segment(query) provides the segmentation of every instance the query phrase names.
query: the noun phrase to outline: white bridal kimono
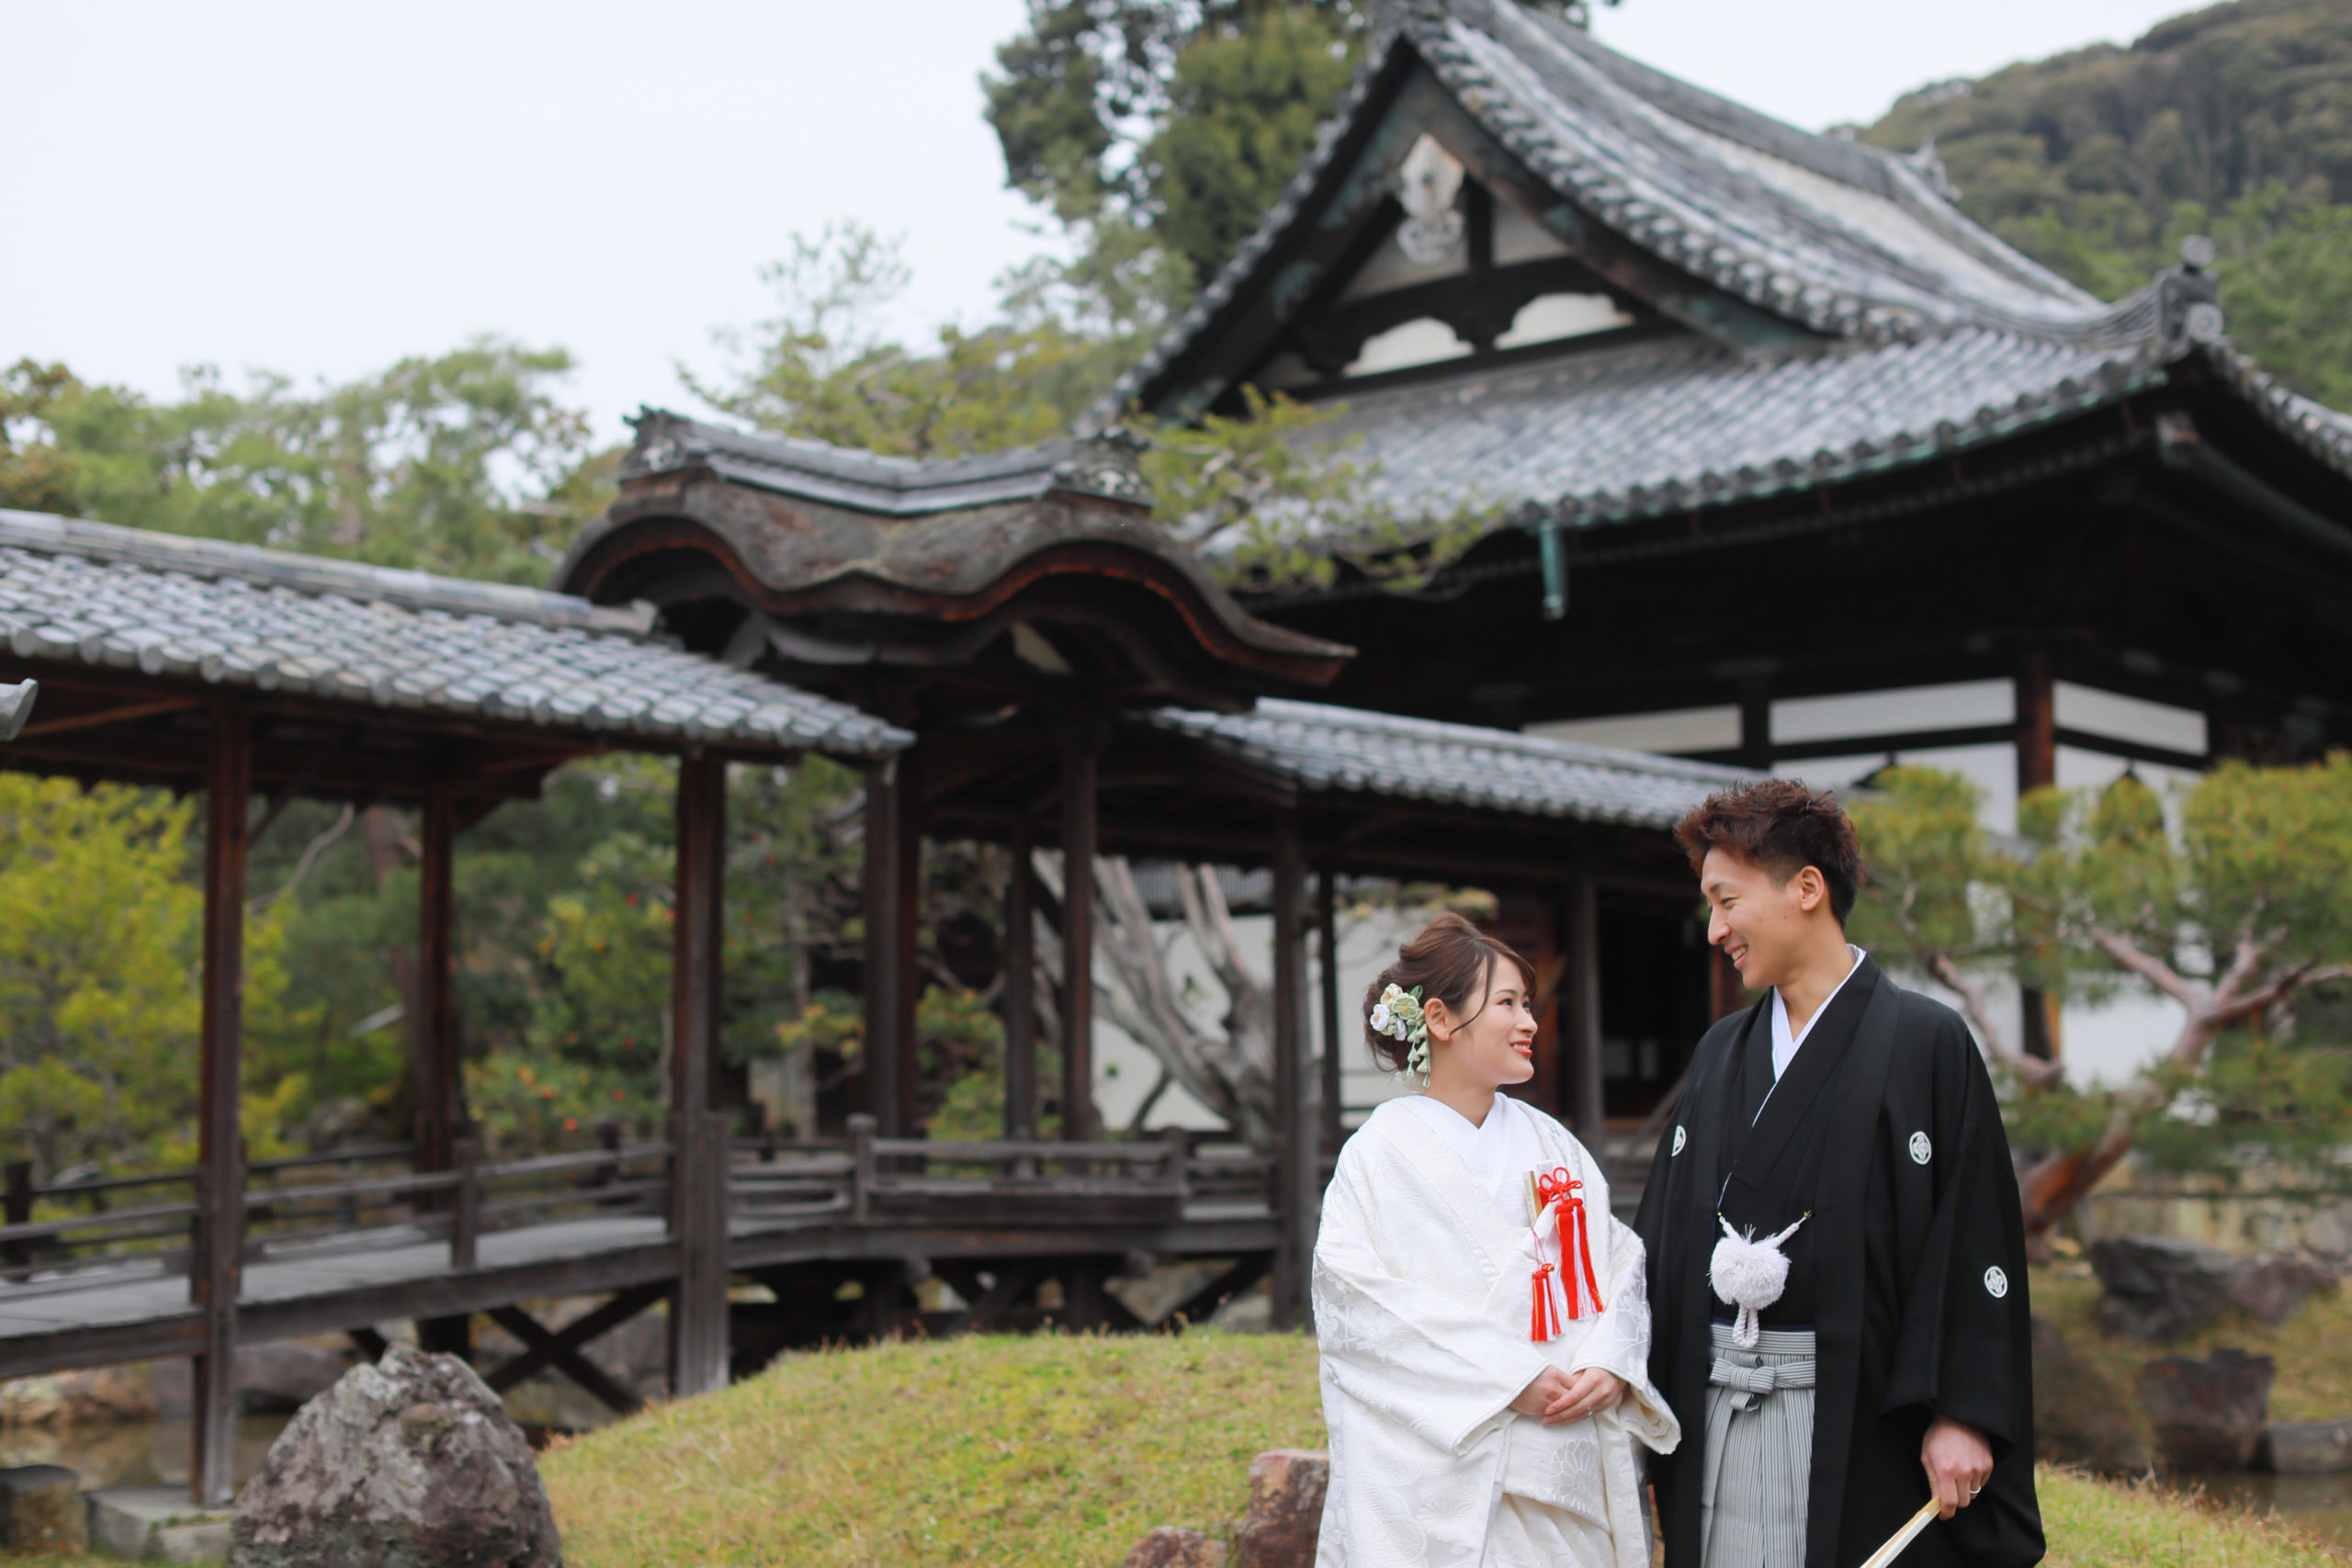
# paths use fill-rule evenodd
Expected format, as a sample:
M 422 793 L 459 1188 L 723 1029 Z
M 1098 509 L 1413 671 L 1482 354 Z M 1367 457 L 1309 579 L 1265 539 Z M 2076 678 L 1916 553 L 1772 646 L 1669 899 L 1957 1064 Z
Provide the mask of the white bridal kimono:
M 1383 1103 L 1343 1146 L 1325 1201 L 1314 1259 L 1313 1292 L 1331 1470 L 1317 1568 L 1648 1568 L 1649 1535 L 1634 1442 L 1668 1453 L 1679 1439 L 1679 1423 L 1648 1379 L 1649 1323 L 1641 1240 L 1610 1214 L 1607 1184 L 1583 1147 L 1554 1119 L 1500 1095 L 1478 1127 L 1440 1102 L 1417 1096 Z M 1548 1214 L 1539 1232 L 1527 1223 L 1524 1176 L 1563 1166 L 1582 1183 L 1593 1266 L 1605 1310 L 1566 1324 L 1558 1339 L 1531 1342 L 1532 1276 L 1538 1258 L 1560 1267 L 1558 1229 Z M 1623 1404 L 1592 1418 L 1548 1427 L 1508 1405 L 1544 1367 L 1607 1370 L 1627 1384 Z

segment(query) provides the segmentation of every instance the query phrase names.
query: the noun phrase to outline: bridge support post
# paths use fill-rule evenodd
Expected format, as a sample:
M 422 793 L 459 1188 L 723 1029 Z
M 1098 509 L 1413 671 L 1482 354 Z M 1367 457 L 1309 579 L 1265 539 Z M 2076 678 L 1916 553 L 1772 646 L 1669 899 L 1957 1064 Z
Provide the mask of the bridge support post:
M 1272 871 L 1272 961 L 1276 1190 L 1278 1251 L 1272 1281 L 1271 1323 L 1278 1330 L 1295 1329 L 1305 1320 L 1308 1306 L 1311 1253 L 1318 1219 L 1317 1171 L 1320 1139 L 1309 1060 L 1308 997 L 1306 977 L 1305 874 L 1298 818 L 1294 808 L 1277 818 Z
M 413 1078 L 416 1100 L 414 1122 L 415 1168 L 420 1173 L 453 1170 L 461 1122 L 453 991 L 453 966 L 455 800 L 447 789 L 435 789 L 427 796 L 420 822 L 419 905 L 416 994 L 419 1014 L 410 1021 Z M 458 1315 L 419 1321 L 419 1341 L 425 1349 L 471 1359 L 470 1316 Z M 432 1207 L 452 1206 L 458 1201 L 447 1193 L 428 1197 Z
M 1088 715 L 1069 721 L 1064 732 L 1062 849 L 1064 857 L 1063 934 L 1064 982 L 1061 1001 L 1062 1047 L 1062 1134 L 1066 1139 L 1086 1141 L 1096 1135 L 1092 1097 L 1092 956 L 1094 908 L 1092 868 L 1099 848 L 1099 754 L 1107 739 L 1106 727 L 1099 716 Z
M 242 971 L 251 764 L 251 716 L 244 704 L 228 700 L 213 705 L 208 761 L 199 1077 L 198 1215 L 191 1270 L 191 1294 L 201 1314 L 201 1347 L 194 1366 L 191 1490 L 198 1504 L 214 1506 L 227 1503 L 232 1493 L 238 1303 L 244 1235 L 244 1179 L 241 1129 Z
M 681 760 L 677 789 L 673 981 L 671 1230 L 677 1245 L 679 1271 L 670 1318 L 672 1393 L 684 1398 L 724 1386 L 728 1371 L 726 1191 L 728 1151 L 724 1123 L 709 1106 L 721 996 L 727 762 L 723 758 L 698 753 Z

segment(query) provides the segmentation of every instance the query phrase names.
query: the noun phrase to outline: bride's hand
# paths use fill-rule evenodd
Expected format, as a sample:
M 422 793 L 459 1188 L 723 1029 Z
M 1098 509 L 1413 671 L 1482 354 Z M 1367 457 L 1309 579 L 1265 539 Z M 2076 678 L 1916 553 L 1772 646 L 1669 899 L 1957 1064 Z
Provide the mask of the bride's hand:
M 1627 1391 L 1625 1383 L 1615 1375 L 1597 1368 L 1588 1368 L 1565 1380 L 1565 1387 L 1543 1411 L 1541 1418 L 1545 1425 L 1558 1425 L 1583 1419 L 1616 1405 Z
M 1531 1418 L 1544 1419 L 1548 1407 L 1569 1393 L 1574 1386 L 1570 1376 L 1556 1367 L 1547 1366 L 1510 1403 L 1510 1408 Z

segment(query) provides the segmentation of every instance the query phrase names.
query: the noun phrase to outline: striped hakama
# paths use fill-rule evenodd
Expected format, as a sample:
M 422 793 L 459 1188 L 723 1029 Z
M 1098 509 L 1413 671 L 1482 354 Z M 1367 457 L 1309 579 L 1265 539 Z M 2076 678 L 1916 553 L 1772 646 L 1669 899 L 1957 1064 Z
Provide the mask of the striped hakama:
M 1810 1329 L 1763 1329 L 1754 1348 L 1736 1348 L 1733 1325 L 1717 1321 L 1711 1325 L 1712 1361 L 1708 1392 L 1701 1523 L 1702 1568 L 1802 1568 L 1804 1557 L 1815 1395 L 1815 1335 Z

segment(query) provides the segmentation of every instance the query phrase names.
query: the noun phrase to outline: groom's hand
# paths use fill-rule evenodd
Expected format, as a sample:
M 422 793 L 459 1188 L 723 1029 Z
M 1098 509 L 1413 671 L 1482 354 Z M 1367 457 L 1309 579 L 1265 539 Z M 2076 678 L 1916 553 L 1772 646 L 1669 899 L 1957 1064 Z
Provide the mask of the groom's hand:
M 1939 1505 L 1939 1518 L 1949 1519 L 1961 1508 L 1966 1507 L 1990 1478 L 1994 1461 L 1987 1443 L 1973 1427 L 1940 1415 L 1932 1421 L 1922 1445 L 1921 1458 L 1932 1493 Z

